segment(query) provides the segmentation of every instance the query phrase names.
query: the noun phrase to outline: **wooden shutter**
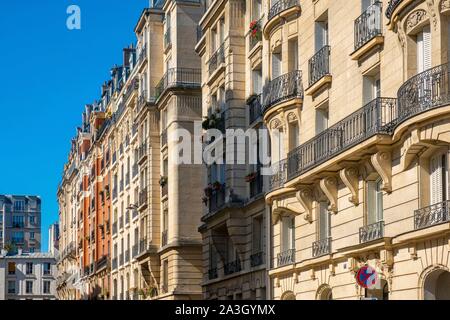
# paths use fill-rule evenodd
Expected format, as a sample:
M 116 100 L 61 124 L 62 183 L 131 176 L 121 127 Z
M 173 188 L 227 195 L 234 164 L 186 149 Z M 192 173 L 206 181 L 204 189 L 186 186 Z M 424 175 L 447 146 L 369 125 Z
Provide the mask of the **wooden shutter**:
M 425 27 L 424 26 L 423 33 L 423 64 L 424 70 L 427 70 L 431 68 L 431 36 L 430 25 L 429 25 Z
M 280 76 L 281 74 L 281 54 L 273 53 L 272 56 L 272 79 L 274 79 Z
M 432 157 L 430 161 L 430 189 L 431 193 L 430 198 L 430 203 L 431 205 L 439 203 L 443 201 L 443 192 L 442 188 L 443 184 L 443 178 L 444 178 L 442 174 L 443 170 L 442 163 L 442 155 L 441 154 Z

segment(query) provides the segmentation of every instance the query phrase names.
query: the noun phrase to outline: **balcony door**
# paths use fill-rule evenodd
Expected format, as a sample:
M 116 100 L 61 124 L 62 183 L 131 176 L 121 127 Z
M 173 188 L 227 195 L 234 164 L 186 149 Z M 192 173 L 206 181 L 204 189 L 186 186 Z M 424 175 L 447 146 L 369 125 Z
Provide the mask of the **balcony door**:
M 317 52 L 325 46 L 329 44 L 329 38 L 328 21 L 317 21 L 315 24 L 315 51 Z
M 277 53 L 272 53 L 272 80 L 277 78 L 278 77 L 282 74 L 282 56 L 281 52 Z
M 448 188 L 448 164 L 447 155 L 444 151 L 430 158 L 430 205 L 438 204 L 443 202 L 447 200 Z
M 367 184 L 367 225 L 371 225 L 381 221 L 383 221 L 383 193 L 381 189 L 382 187 L 382 179 L 378 179 L 374 181 L 368 181 Z

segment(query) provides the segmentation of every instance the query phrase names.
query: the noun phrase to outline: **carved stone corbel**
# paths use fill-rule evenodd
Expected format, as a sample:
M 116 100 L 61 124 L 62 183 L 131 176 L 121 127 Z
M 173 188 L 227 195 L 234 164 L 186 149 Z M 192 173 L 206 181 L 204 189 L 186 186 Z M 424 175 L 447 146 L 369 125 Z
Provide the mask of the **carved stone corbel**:
M 341 170 L 340 173 L 340 177 L 343 182 L 350 191 L 351 195 L 348 200 L 356 206 L 360 205 L 359 204 L 359 172 L 357 167 L 348 167 Z
M 297 193 L 296 192 L 296 197 L 297 199 L 303 207 L 305 212 L 304 217 L 304 219 L 310 223 L 314 222 L 313 221 L 312 212 L 313 212 L 312 208 L 313 198 L 313 190 L 309 187 L 301 187 Z
M 334 213 L 335 214 L 338 212 L 337 197 L 338 186 L 336 177 L 332 176 L 330 176 L 320 180 L 320 187 L 323 192 L 328 199 L 330 203 L 328 210 Z
M 382 186 L 382 190 L 388 193 L 392 193 L 392 165 L 391 158 L 392 160 L 391 152 L 387 150 L 382 150 L 371 156 L 371 162 L 373 166 L 381 178 L 383 182 Z

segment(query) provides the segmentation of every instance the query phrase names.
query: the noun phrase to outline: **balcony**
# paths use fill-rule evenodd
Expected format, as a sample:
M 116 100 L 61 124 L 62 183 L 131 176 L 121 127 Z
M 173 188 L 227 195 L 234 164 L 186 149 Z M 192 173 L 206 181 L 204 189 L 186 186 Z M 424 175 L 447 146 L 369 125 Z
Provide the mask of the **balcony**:
M 139 195 L 139 207 L 142 208 L 143 208 L 147 206 L 148 198 L 148 192 L 146 187 L 145 189 L 140 192 Z
M 132 247 L 132 258 L 135 258 L 139 253 L 139 246 L 138 244 L 134 244 Z
M 260 251 L 260 252 L 253 254 L 250 257 L 251 268 L 256 267 L 262 265 L 264 262 L 264 258 L 263 260 L 264 254 L 264 252 Z
M 218 270 L 216 266 L 215 268 L 209 269 L 208 272 L 208 276 L 209 280 L 217 279 L 218 277 Z
M 277 257 L 277 267 L 280 267 L 288 265 L 295 263 L 295 249 L 290 249 L 288 250 L 287 250 L 278 254 Z
M 380 221 L 375 223 L 374 223 L 360 228 L 359 233 L 360 244 L 361 243 L 365 243 L 379 239 L 381 239 L 384 235 L 384 221 Z
M 201 83 L 201 69 L 181 68 L 170 68 L 164 75 L 160 81 L 155 88 L 155 99 L 158 100 L 167 90 L 175 88 L 185 89 L 189 89 L 193 88 L 196 89 L 200 89 Z
M 168 231 L 166 230 L 162 232 L 161 239 L 161 246 L 163 247 L 167 245 L 168 241 Z
M 274 190 L 282 187 L 287 180 L 288 164 L 288 160 L 284 159 L 272 165 L 272 169 L 273 173 L 270 177 L 269 182 L 269 188 L 270 190 Z
M 331 47 L 327 45 L 321 49 L 310 59 L 308 63 L 309 67 L 309 87 L 306 94 L 311 95 L 317 91 L 321 87 L 326 83 L 331 82 L 330 67 L 330 53 Z
M 440 203 L 439 203 L 420 209 L 416 210 L 414 213 L 414 229 L 417 230 L 426 228 L 444 223 L 450 221 L 450 215 L 449 209 L 450 201 L 445 201 Z
M 225 43 L 221 43 L 223 44 L 217 49 L 213 55 L 212 55 L 207 63 L 210 77 L 216 72 L 221 65 L 225 63 Z
M 331 238 L 327 238 L 317 241 L 312 243 L 312 256 L 314 257 L 318 257 L 332 253 L 331 252 Z
M 241 265 L 241 263 L 239 259 L 236 260 L 228 263 L 227 262 L 224 266 L 224 274 L 226 275 L 230 275 L 234 273 L 240 272 L 242 270 Z
M 378 36 L 382 36 L 382 2 L 376 2 L 368 7 L 366 11 L 359 17 L 355 20 L 354 25 L 354 47 L 355 53 L 364 46 L 370 42 Z M 353 58 L 356 59 L 362 56 L 368 50 L 364 50 L 364 51 Z M 380 42 L 374 41 L 374 45 L 379 44 Z M 373 47 L 372 45 L 369 47 Z
M 107 256 L 103 256 L 100 260 L 97 261 L 96 266 L 96 270 L 98 271 L 104 268 L 107 268 L 108 264 L 108 261 Z
M 276 105 L 287 101 L 293 99 L 303 99 L 304 95 L 302 81 L 302 73 L 300 70 L 296 70 L 285 74 L 272 80 L 264 87 L 263 92 L 263 113 L 268 112 L 270 108 Z
M 171 31 L 170 26 L 166 31 L 164 35 L 164 50 L 168 50 L 171 46 L 172 45 L 171 36 Z
M 280 0 L 276 2 L 273 1 L 271 6 L 269 10 L 267 22 L 264 28 L 264 32 L 266 36 L 270 33 L 271 29 L 279 22 L 281 18 L 284 18 L 294 13 L 300 12 L 301 9 L 300 4 L 300 0 Z
M 250 125 L 256 122 L 261 119 L 263 114 L 262 110 L 261 99 L 261 94 L 259 95 L 255 95 L 251 97 L 247 100 L 247 104 L 249 111 L 249 123 Z
M 392 120 L 395 119 L 396 109 L 396 100 L 392 98 L 377 98 L 366 105 L 305 143 L 293 150 L 288 155 L 288 162 L 287 171 L 288 179 L 294 178 L 328 160 L 340 153 L 377 134 L 389 134 L 392 130 Z M 275 179 L 279 182 L 283 179 Z M 279 187 L 279 184 L 274 186 Z
M 225 192 L 226 188 L 224 184 L 221 187 L 215 190 L 212 190 L 209 199 L 209 213 L 213 213 L 224 207 L 225 203 Z
M 395 10 L 403 0 L 391 0 L 388 5 L 388 7 L 385 14 L 388 19 L 392 19 L 391 18 Z

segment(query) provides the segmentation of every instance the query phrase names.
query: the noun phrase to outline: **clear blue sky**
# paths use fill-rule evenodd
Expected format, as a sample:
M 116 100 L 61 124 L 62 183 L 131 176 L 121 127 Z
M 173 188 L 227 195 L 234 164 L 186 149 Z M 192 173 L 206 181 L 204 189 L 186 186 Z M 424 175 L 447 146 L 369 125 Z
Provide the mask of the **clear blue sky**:
M 57 188 L 70 146 L 70 139 L 74 136 L 76 127 L 81 123 L 81 113 L 85 104 L 90 103 L 99 97 L 101 84 L 108 78 L 110 68 L 114 63 L 121 64 L 122 48 L 135 41 L 134 28 L 142 11 L 148 4 L 148 0 L 38 0 L 0 1 L 0 56 L 1 60 L 0 95 L 1 122 L 0 129 L 1 144 L 0 151 L 0 194 L 28 194 L 42 196 L 42 249 L 47 251 L 48 241 L 48 226 L 59 218 L 56 197 Z M 66 26 L 67 7 L 74 4 L 81 8 L 81 30 L 69 31 Z

